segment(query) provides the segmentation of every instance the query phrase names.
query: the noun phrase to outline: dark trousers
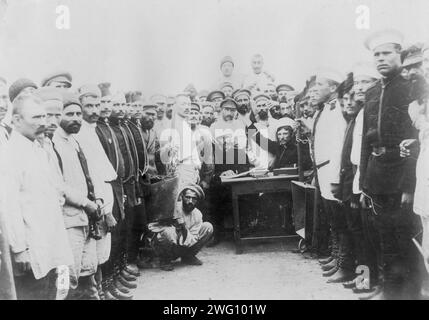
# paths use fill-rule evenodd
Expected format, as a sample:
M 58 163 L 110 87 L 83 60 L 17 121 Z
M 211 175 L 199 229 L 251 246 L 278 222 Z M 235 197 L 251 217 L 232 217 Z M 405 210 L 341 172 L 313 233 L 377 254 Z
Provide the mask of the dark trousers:
M 367 253 L 366 257 L 367 259 L 367 264 L 370 270 L 370 279 L 373 284 L 378 284 L 379 280 L 382 281 L 381 277 L 382 275 L 382 261 L 381 257 L 382 255 L 380 245 L 380 239 L 379 232 L 376 226 L 375 220 L 375 216 L 371 209 L 362 209 L 360 210 L 361 216 L 363 235 L 363 239 L 366 245 Z
M 52 269 L 45 277 L 36 280 L 34 277 L 33 272 L 29 272 L 24 275 L 15 277 L 15 285 L 17 297 L 18 300 L 55 300 L 57 291 L 56 286 L 56 281 L 57 277 L 55 269 Z
M 329 255 L 330 222 L 330 210 L 326 207 L 323 199 L 319 193 L 318 193 L 316 213 L 312 213 L 311 215 L 313 219 L 311 225 L 314 225 L 314 233 L 312 236 L 312 250 L 320 256 L 324 256 Z
M 108 261 L 101 266 L 102 274 L 104 279 L 108 280 L 124 267 L 124 262 L 126 259 L 126 249 L 127 251 L 126 243 L 126 225 L 124 220 L 118 220 L 116 226 L 111 232 L 111 252 Z
M 389 194 L 385 195 L 371 195 L 373 208 L 374 222 L 379 234 L 379 244 L 381 253 L 382 265 L 382 271 L 384 278 L 384 284 L 387 295 L 392 295 L 393 298 L 407 298 L 412 297 L 418 290 L 418 285 L 416 284 L 418 277 L 418 253 L 412 242 L 412 238 L 417 232 L 418 220 L 410 208 L 401 208 L 401 194 Z
M 329 223 L 332 231 L 338 232 L 341 233 L 345 232 L 347 229 L 347 225 L 345 209 L 345 205 L 333 200 L 331 200 L 323 199 L 324 205 L 324 207 L 327 213 Z
M 127 257 L 128 263 L 136 263 L 139 252 L 140 243 L 140 239 L 142 235 L 146 230 L 147 222 L 146 212 L 144 202 L 134 207 L 126 207 L 125 212 L 125 218 L 127 242 Z

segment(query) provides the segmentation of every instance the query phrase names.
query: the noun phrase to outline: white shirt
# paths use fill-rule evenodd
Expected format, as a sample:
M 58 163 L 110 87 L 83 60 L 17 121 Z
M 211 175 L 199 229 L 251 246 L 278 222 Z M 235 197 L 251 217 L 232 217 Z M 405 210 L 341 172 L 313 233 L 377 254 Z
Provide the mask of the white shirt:
M 275 80 L 274 78 L 270 76 L 267 72 L 263 71 L 262 72 L 258 74 L 252 73 L 253 74 L 247 76 L 244 80 L 244 88 L 249 88 L 252 92 L 252 94 L 260 93 L 264 92 L 264 91 L 269 83 L 273 83 Z
M 354 177 L 353 186 L 353 194 L 360 194 L 361 192 L 359 187 L 360 171 L 360 166 L 361 148 L 362 144 L 363 126 L 363 108 L 358 114 L 355 120 L 355 125 L 353 135 L 353 140 L 351 154 L 350 158 L 353 165 L 357 165 L 357 170 Z
M 328 200 L 336 200 L 332 193 L 331 184 L 337 184 L 340 182 L 341 160 L 341 154 L 344 140 L 344 136 L 347 123 L 342 114 L 341 108 L 337 100 L 334 110 L 333 108 L 332 111 L 330 104 L 326 104 L 318 121 L 316 124 L 314 142 L 314 154 L 316 166 L 328 161 L 330 162 L 318 169 L 317 173 L 318 175 L 319 185 L 322 197 Z
M 6 225 L 11 251 L 15 253 L 19 253 L 28 249 L 32 270 L 35 278 L 39 279 L 43 277 L 51 270 L 59 266 L 73 264 L 73 257 L 70 247 L 64 223 L 61 207 L 61 198 L 55 186 L 55 179 L 48 161 L 46 152 L 42 149 L 39 143 L 30 141 L 15 130 L 11 135 L 9 144 L 3 149 L 0 170 L 2 179 L 0 196 L 2 197 L 1 205 L 5 217 Z
M 96 123 L 93 124 L 83 121 L 82 126 L 79 132 L 75 137 L 82 149 L 88 162 L 88 169 L 94 184 L 95 193 L 100 195 L 100 196 L 104 201 L 104 213 L 111 213 L 113 209 L 113 202 L 114 202 L 112 186 L 108 182 L 116 180 L 117 176 L 116 172 L 106 154 L 96 132 Z

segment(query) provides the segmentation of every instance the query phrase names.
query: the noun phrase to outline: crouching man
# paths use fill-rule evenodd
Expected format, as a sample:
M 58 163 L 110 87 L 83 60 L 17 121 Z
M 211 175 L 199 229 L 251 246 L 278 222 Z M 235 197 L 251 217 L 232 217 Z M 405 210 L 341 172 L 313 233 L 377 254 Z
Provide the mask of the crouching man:
M 156 234 L 154 242 L 154 247 L 157 254 L 160 258 L 160 269 L 171 272 L 174 268 L 171 262 L 180 257 L 183 263 L 191 265 L 202 265 L 202 261 L 197 258 L 196 255 L 213 235 L 213 226 L 208 222 L 203 222 L 201 211 L 196 208 L 197 202 L 204 199 L 204 192 L 197 184 L 188 184 L 182 190 L 179 195 L 179 200 L 176 209 L 174 221 L 169 224 L 162 224 L 159 222 L 149 224 L 149 229 Z

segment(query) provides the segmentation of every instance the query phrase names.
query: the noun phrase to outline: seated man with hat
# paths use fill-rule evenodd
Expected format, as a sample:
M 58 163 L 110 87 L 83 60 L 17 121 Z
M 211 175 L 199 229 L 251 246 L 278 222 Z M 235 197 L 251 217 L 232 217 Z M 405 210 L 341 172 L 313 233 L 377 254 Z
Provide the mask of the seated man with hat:
M 154 244 L 155 250 L 160 258 L 160 269 L 167 271 L 172 271 L 174 267 L 171 262 L 180 257 L 183 263 L 191 265 L 202 265 L 202 261 L 195 256 L 210 239 L 213 233 L 213 226 L 208 222 L 203 222 L 201 211 L 196 208 L 198 201 L 203 200 L 205 196 L 204 192 L 201 187 L 195 184 L 186 184 L 179 194 L 173 220 L 169 223 L 156 222 L 149 224 L 149 229 L 156 234 Z

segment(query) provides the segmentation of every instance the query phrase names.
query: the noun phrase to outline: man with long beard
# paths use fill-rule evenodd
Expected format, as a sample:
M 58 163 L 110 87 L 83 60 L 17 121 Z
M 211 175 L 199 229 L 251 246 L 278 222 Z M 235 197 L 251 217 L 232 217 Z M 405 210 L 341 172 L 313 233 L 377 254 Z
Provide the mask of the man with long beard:
M 429 194 L 428 182 L 429 178 L 429 138 L 429 119 L 428 115 L 429 111 L 427 106 L 429 93 L 428 85 L 429 81 L 429 46 L 422 49 L 422 59 L 421 66 L 411 75 L 411 79 L 417 82 L 420 77 L 420 81 L 424 82 L 414 97 L 416 100 L 411 103 L 408 111 L 415 127 L 419 132 L 420 151 L 417 162 L 416 171 L 416 189 L 414 197 L 414 203 L 413 208 L 415 213 L 420 217 L 423 229 L 422 241 L 423 257 L 426 270 L 429 274 L 429 207 L 427 201 Z M 415 142 L 406 140 L 401 143 L 401 156 L 406 157 L 411 157 L 417 155 L 413 151 Z M 429 283 L 428 274 L 424 275 L 420 295 L 426 300 L 429 295 Z M 426 79 L 423 81 L 422 76 Z
M 202 111 L 201 117 L 202 115 L 201 125 L 205 126 L 209 128 L 215 121 L 214 112 L 215 114 L 214 107 L 211 102 L 203 102 L 201 103 Z
M 237 120 L 241 122 L 242 123 L 244 127 L 248 127 L 251 123 L 250 117 L 251 105 L 250 106 L 251 100 L 251 93 L 250 91 L 245 89 L 241 89 L 241 90 L 236 91 L 233 96 L 234 99 L 237 103 Z

